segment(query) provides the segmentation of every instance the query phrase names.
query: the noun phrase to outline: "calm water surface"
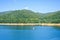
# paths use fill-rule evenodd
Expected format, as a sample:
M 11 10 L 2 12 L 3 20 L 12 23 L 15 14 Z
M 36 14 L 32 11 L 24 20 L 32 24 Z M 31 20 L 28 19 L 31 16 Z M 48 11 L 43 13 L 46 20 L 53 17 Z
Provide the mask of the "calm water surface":
M 0 28 L 0 40 L 60 40 L 60 27 L 54 26 L 55 27 L 51 26 L 5 26 L 1 25 Z

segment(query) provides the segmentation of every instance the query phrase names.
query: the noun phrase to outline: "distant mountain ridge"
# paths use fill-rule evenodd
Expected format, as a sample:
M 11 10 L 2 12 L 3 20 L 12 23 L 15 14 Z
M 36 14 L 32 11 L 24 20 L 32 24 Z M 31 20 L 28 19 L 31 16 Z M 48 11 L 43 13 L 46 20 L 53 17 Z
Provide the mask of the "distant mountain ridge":
M 48 13 L 45 14 L 34 12 L 30 10 L 22 9 L 24 10 L 16 10 L 12 11 L 0 12 L 0 23 L 45 23 L 43 22 L 48 23 L 60 23 L 60 11 Z

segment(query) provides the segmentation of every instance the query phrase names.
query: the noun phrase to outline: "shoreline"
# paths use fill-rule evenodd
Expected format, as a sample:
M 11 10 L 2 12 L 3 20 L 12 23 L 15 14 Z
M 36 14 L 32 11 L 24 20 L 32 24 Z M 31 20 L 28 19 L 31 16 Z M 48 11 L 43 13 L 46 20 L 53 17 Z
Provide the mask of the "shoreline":
M 60 23 L 0 23 L 0 25 L 21 25 L 19 26 L 23 25 L 21 26 L 28 25 L 26 26 L 32 25 L 32 26 L 36 25 L 43 26 L 60 26 Z

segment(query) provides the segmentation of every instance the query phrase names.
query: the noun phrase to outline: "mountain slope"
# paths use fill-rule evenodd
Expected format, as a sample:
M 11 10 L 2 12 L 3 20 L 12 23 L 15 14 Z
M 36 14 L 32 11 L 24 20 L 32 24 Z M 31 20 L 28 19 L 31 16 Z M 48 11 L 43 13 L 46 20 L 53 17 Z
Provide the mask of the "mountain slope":
M 30 10 L 24 10 L 26 9 L 22 10 L 19 10 L 11 11 L 7 13 L 4 13 L 4 14 L 0 16 L 0 22 L 16 22 L 20 23 L 23 22 L 21 23 L 25 22 L 23 23 L 30 22 L 39 22 L 40 16 L 40 14 L 38 14 Z
M 45 14 L 34 12 L 30 10 L 22 9 L 24 10 L 18 10 L 12 11 L 0 12 L 0 23 L 60 23 L 60 11 L 52 12 L 47 13 Z
M 60 23 L 60 11 L 55 11 L 57 12 L 52 12 L 45 16 L 45 19 L 49 22 L 56 23 Z

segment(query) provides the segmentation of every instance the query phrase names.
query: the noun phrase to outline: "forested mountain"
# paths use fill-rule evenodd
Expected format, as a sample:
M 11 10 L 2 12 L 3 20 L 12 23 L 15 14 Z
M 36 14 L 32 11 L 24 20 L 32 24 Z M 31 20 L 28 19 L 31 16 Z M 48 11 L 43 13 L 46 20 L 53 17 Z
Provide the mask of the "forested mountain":
M 47 14 L 44 18 L 45 18 L 47 22 L 56 23 L 60 23 L 60 11 L 55 11 L 57 12 L 52 12 Z
M 8 23 L 12 22 L 15 23 L 15 22 L 20 23 L 33 22 L 38 22 L 40 18 L 40 14 L 38 14 L 30 10 L 24 10 L 26 9 L 22 10 L 18 10 L 6 12 L 3 13 L 5 14 L 0 15 L 0 22 L 10 22 Z
M 60 23 L 60 11 L 48 13 L 45 14 L 34 12 L 30 10 L 22 9 L 24 10 L 18 10 L 12 11 L 0 12 L 0 23 L 45 23 L 43 22 L 52 23 Z

